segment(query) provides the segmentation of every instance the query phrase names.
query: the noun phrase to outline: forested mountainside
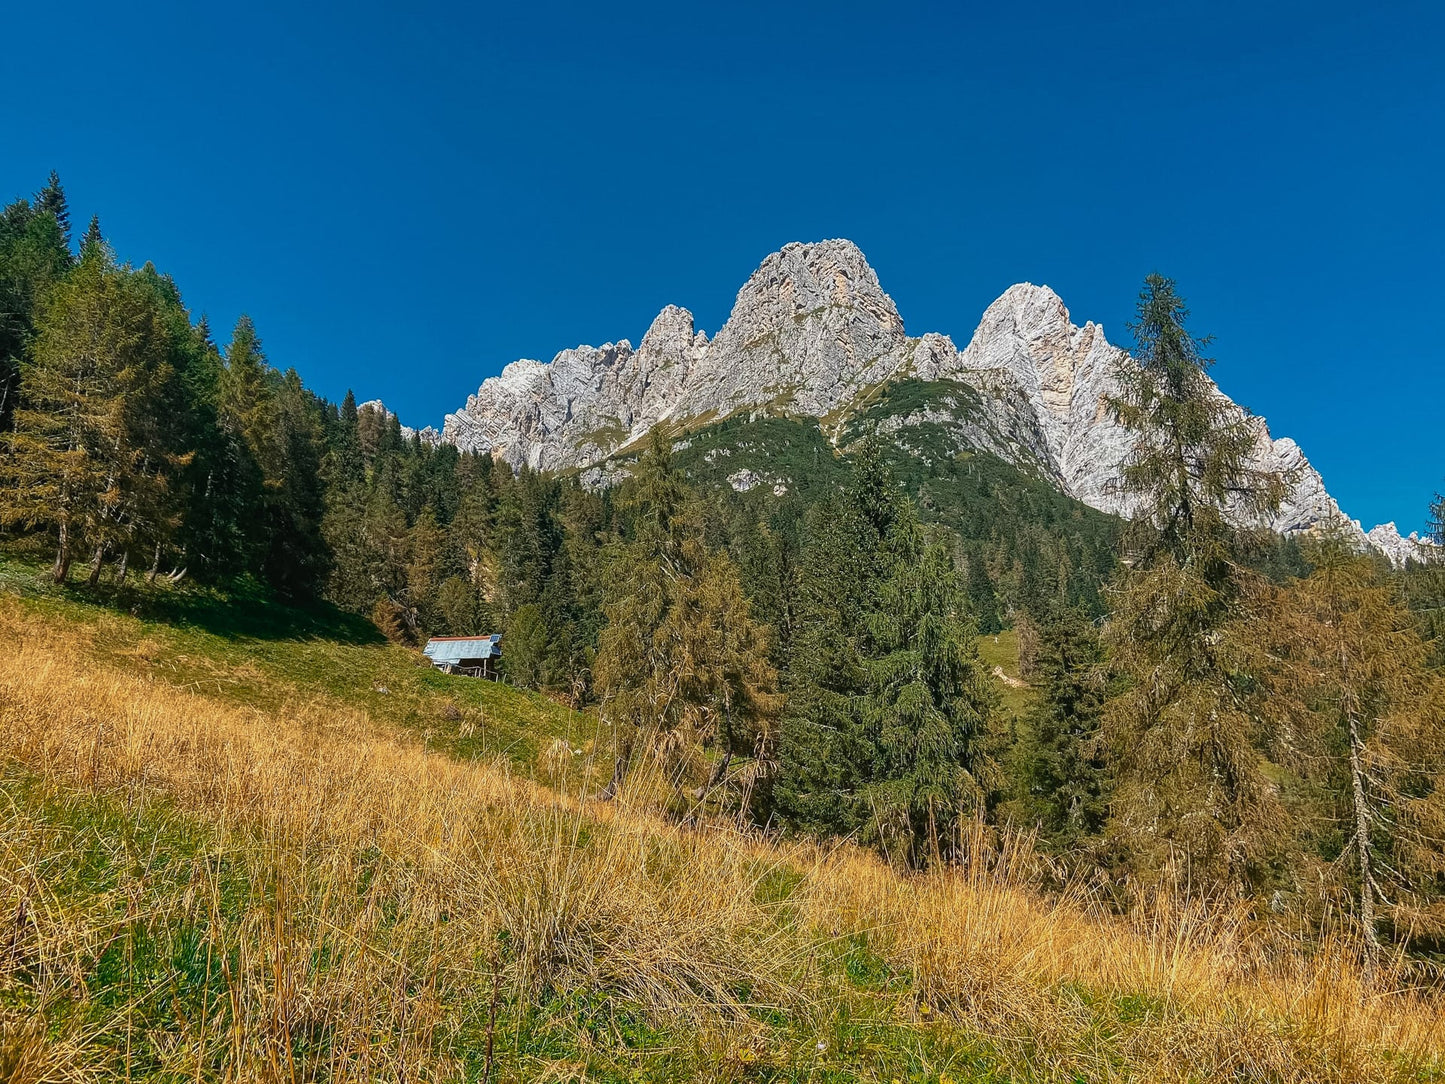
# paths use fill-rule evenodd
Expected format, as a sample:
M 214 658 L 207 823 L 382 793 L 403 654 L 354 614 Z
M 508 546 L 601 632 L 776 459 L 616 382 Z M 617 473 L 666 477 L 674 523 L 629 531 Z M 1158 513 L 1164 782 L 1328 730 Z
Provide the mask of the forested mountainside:
M 257 327 L 243 316 L 223 347 L 161 270 L 120 262 L 95 217 L 76 244 L 64 192 L 55 176 L 32 198 L 15 201 L 0 215 L 1 513 L 9 553 L 120 598 L 139 580 L 169 579 L 357 613 L 400 644 L 443 633 L 503 632 L 508 678 L 594 712 L 613 735 L 611 797 L 639 762 L 662 766 L 678 797 L 705 792 L 744 822 L 817 837 L 851 836 L 907 869 L 950 864 L 976 827 L 1032 826 L 1064 865 L 1105 884 L 1121 903 L 1172 877 L 1204 893 L 1261 901 L 1312 933 L 1343 922 L 1369 951 L 1435 952 L 1445 925 L 1445 867 L 1433 841 L 1445 816 L 1441 568 L 1407 561 L 1402 569 L 1367 549 L 1284 444 L 1218 392 L 1173 281 L 1153 275 L 1144 281 L 1133 357 L 1069 322 L 1056 297 L 1032 287 L 1009 290 L 962 353 L 937 336 L 912 340 L 852 245 L 790 246 L 764 264 L 715 340 L 699 340 L 682 310 L 602 367 L 586 357 L 507 370 L 498 385 L 531 413 L 469 410 L 473 435 L 409 433 L 380 405 L 325 401 L 267 359 Z M 1024 693 L 1006 703 L 978 639 L 1007 628 L 1019 639 Z M 626 385 L 630 414 L 560 390 L 564 374 Z M 1107 460 L 1116 477 L 1104 488 L 1091 464 Z

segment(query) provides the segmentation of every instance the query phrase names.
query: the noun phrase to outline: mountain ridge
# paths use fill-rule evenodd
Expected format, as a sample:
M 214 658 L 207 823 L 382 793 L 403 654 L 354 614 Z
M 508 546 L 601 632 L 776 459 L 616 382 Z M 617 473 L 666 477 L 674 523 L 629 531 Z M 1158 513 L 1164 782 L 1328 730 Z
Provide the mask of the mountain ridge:
M 1098 323 L 1074 324 L 1062 299 L 1050 287 L 1021 282 L 1008 288 L 985 311 L 964 349 L 936 331 L 913 337 L 858 246 L 845 239 L 791 243 L 766 257 L 739 290 L 728 319 L 710 340 L 688 309 L 668 304 L 653 321 L 635 349 L 628 339 L 561 350 L 549 361 L 518 359 L 484 382 L 459 410 L 448 414 L 438 439 L 536 470 L 592 467 L 635 441 L 659 421 L 700 425 L 744 411 L 815 417 L 836 442 L 849 415 L 876 390 L 903 379 L 960 381 L 978 391 L 982 416 L 965 417 L 931 406 L 918 412 L 919 420 L 951 426 L 971 444 L 1052 481 L 1062 492 L 1102 511 L 1126 515 L 1133 509 L 1113 484 L 1133 437 L 1114 422 L 1104 403 L 1118 388 L 1114 370 L 1129 353 L 1109 341 Z M 1265 524 L 1286 535 L 1334 526 L 1398 564 L 1431 556 L 1438 547 L 1380 526 L 1368 533 L 1341 510 L 1295 440 L 1271 436 L 1265 419 L 1238 408 L 1256 426 L 1255 464 L 1290 478 L 1285 503 Z

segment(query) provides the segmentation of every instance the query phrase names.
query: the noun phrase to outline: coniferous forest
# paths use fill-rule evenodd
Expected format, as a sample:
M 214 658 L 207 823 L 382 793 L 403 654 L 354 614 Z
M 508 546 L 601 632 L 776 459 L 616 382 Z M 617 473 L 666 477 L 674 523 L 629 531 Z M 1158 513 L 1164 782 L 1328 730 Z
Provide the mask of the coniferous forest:
M 1445 949 L 1445 569 L 1397 569 L 1326 534 L 1285 540 L 1235 525 L 1279 504 L 1282 482 L 1250 468 L 1251 430 L 1210 392 L 1205 345 L 1172 281 L 1152 274 L 1139 295 L 1134 369 L 1110 408 L 1139 442 L 1119 484 L 1142 511 L 1129 523 L 1084 510 L 1057 514 L 1010 475 L 949 500 L 868 433 L 827 466 L 827 481 L 779 499 L 708 483 L 686 469 L 671 432 L 653 431 L 618 484 L 591 490 L 574 474 L 537 474 L 410 435 L 384 410 L 322 399 L 265 349 L 264 331 L 244 315 L 232 329 L 212 328 L 160 269 L 122 262 L 95 216 L 82 231 L 54 173 L 35 195 L 8 204 L 0 222 L 0 542 L 77 590 L 169 581 L 361 615 L 389 640 L 418 647 L 429 636 L 503 632 L 506 678 L 596 713 L 615 737 L 609 797 L 641 762 L 664 766 L 679 819 L 703 796 L 749 825 L 793 836 L 856 839 L 908 870 L 949 864 L 977 833 L 1032 832 L 1063 877 L 1096 883 L 1122 906 L 1163 883 L 1259 904 L 1258 912 L 1319 933 L 1343 923 L 1376 955 L 1401 950 L 1430 958 Z M 978 640 L 1008 628 L 1019 637 L 1022 671 L 1035 692 L 1022 709 L 1007 706 Z M 1445 534 L 1445 502 L 1435 501 L 1434 530 Z

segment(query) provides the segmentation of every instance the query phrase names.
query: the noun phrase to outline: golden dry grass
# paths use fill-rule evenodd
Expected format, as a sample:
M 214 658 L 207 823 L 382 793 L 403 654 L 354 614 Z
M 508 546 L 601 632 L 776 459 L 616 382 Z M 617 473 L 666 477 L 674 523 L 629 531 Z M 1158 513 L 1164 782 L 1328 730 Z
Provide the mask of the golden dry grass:
M 1327 945 L 1308 955 L 1264 937 L 1239 917 L 1165 899 L 1126 918 L 1108 917 L 1083 899 L 1052 900 L 1027 889 L 1025 851 L 983 846 L 967 869 L 904 877 L 855 847 L 783 846 L 723 829 L 681 829 L 626 801 L 599 806 L 551 789 L 512 776 L 504 765 L 459 764 L 355 711 L 301 704 L 270 712 L 227 706 L 87 657 L 85 638 L 6 606 L 0 616 L 0 758 L 22 768 L 48 796 L 100 795 L 136 823 L 162 809 L 205 834 L 175 892 L 156 893 L 159 844 L 127 854 L 127 873 L 86 894 L 55 888 L 56 834 L 23 801 L 0 813 L 0 917 L 0 1015 L 0 1078 L 30 1081 L 128 1077 L 138 1048 L 155 1079 L 304 1080 L 598 1079 L 596 1056 L 620 1067 L 611 1079 L 969 1080 L 959 1050 L 995 1067 L 993 1079 L 1363 1081 L 1435 1078 L 1441 1064 L 1443 1011 L 1428 994 L 1365 984 L 1345 947 Z M 210 994 L 152 1024 L 155 999 L 184 1000 L 166 971 L 108 1011 L 91 975 L 110 947 L 136 929 L 201 932 L 192 956 Z M 652 1054 L 619 1038 L 619 1005 L 651 1035 Z M 568 1015 L 604 999 L 613 1023 L 600 1030 Z M 557 1043 L 522 1041 L 550 1011 Z M 245 866 L 245 892 L 228 890 L 228 868 Z M 495 1067 L 482 1052 L 490 1032 L 498 1043 Z

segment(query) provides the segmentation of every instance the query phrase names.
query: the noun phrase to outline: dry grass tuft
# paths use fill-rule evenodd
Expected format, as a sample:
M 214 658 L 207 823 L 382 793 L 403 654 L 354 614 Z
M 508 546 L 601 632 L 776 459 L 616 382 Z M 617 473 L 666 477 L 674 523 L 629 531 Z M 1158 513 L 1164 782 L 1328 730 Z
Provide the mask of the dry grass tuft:
M 722 829 L 679 829 L 624 801 L 600 806 L 512 776 L 504 764 L 460 764 L 376 724 L 363 712 L 301 704 L 277 712 L 228 707 L 121 669 L 87 666 L 87 639 L 0 612 L 0 635 L 24 632 L 0 658 L 0 755 L 40 780 L 46 802 L 92 794 L 124 811 L 119 873 L 91 879 L 79 855 L 99 838 L 82 825 L 66 838 L 24 802 L 0 811 L 0 917 L 0 996 L 0 1006 L 24 1005 L 45 1031 L 0 1007 L 0 1080 L 109 1079 L 144 1053 L 152 1075 L 235 1080 L 346 1080 L 565 1079 L 620 1031 L 620 1005 L 660 1044 L 679 1047 L 697 1079 L 808 1079 L 837 1046 L 842 1021 L 865 1016 L 881 1039 L 862 1041 L 832 1079 L 889 1079 L 878 1066 L 907 1065 L 918 1079 L 936 1079 L 934 1059 L 965 1044 L 1023 1079 L 1354 1081 L 1421 1079 L 1441 1067 L 1441 1008 L 1426 994 L 1367 986 L 1346 947 L 1329 945 L 1308 956 L 1263 938 L 1239 916 L 1164 898 L 1124 919 L 1106 917 L 1085 898 L 1050 900 L 1027 890 L 1025 849 L 979 846 L 969 867 L 908 878 L 854 848 L 782 847 Z M 567 1052 L 522 1044 L 523 1024 L 556 1005 L 593 1006 L 608 1002 L 612 1030 L 565 1023 Z M 118 949 L 131 993 L 114 1005 L 90 979 Z M 570 753 L 551 748 L 542 759 L 565 791 Z M 495 1068 L 479 1053 L 498 1027 L 494 987 L 505 1015 Z M 141 847 L 137 824 L 176 823 Z M 138 958 L 155 946 L 156 966 L 140 981 Z M 175 841 L 202 826 L 192 854 Z M 145 1024 L 166 997 L 165 1025 Z M 163 869 L 177 889 L 158 892 Z

